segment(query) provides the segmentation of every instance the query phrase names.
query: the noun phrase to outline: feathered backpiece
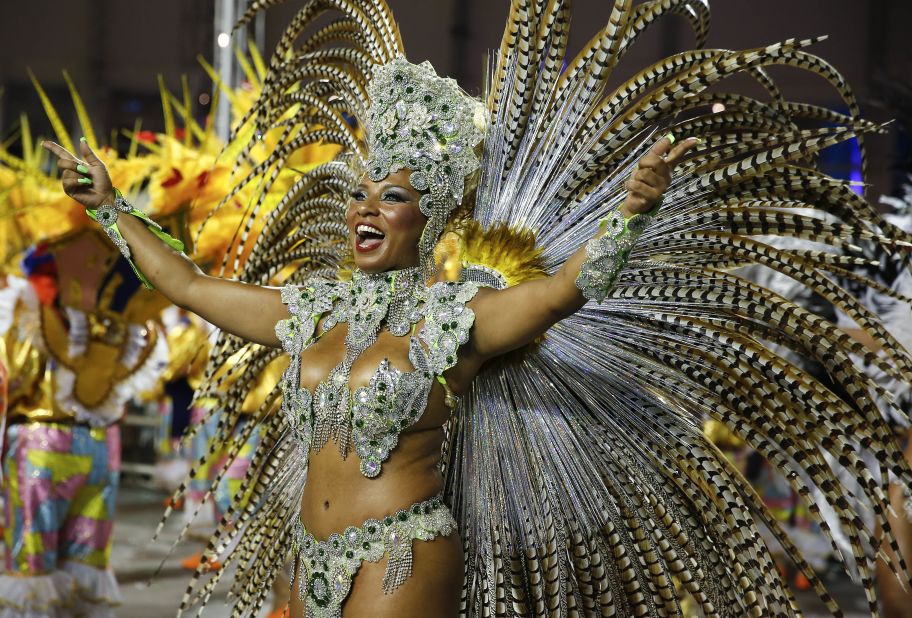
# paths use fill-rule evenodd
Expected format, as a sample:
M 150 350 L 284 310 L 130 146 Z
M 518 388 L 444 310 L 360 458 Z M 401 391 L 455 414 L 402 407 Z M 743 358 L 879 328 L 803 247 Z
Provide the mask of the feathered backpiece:
M 526 278 L 514 269 L 552 273 L 595 233 L 598 220 L 620 206 L 635 161 L 665 132 L 703 140 L 679 164 L 658 218 L 642 235 L 611 294 L 556 325 L 516 362 L 493 364 L 479 374 L 449 430 L 444 455 L 446 495 L 460 525 L 466 553 L 464 616 L 681 615 L 681 599 L 691 597 L 706 616 L 799 615 L 796 599 L 780 577 L 759 529 L 766 525 L 833 613 L 840 612 L 824 586 L 742 477 L 701 431 L 706 420 L 717 421 L 783 473 L 826 536 L 838 525 L 851 541 L 850 570 L 857 573 L 876 614 L 871 562 L 886 545 L 895 550 L 889 563 L 902 578 L 909 577 L 886 518 L 888 478 L 909 484 L 912 476 L 873 401 L 886 395 L 853 364 L 852 353 L 900 380 L 908 380 L 912 359 L 870 312 L 836 282 L 864 261 L 854 241 L 861 238 L 890 253 L 910 238 L 883 220 L 854 188 L 815 169 L 821 149 L 854 138 L 864 153 L 863 135 L 880 129 L 859 117 L 857 101 L 835 68 L 805 50 L 815 41 L 794 40 L 742 51 L 703 48 L 711 18 L 706 0 L 614 0 L 607 23 L 575 58 L 566 57 L 570 11 L 568 0 L 513 0 L 501 47 L 491 58 L 485 102 L 488 121 L 473 225 L 481 231 L 514 245 L 519 235 L 534 240 L 524 257 L 513 251 L 477 251 L 446 237 L 448 256 L 484 255 L 482 264 L 462 263 L 463 275 L 500 288 Z M 233 272 L 254 283 L 299 282 L 313 275 L 331 275 L 345 259 L 344 190 L 356 175 L 351 162 L 366 156 L 359 126 L 373 69 L 403 52 L 389 8 L 378 0 L 305 1 L 272 56 L 261 96 L 246 120 L 257 132 L 281 131 L 274 154 L 249 173 L 270 184 L 297 148 L 323 139 L 345 148 L 336 160 L 303 174 L 265 221 L 248 257 Z M 288 551 L 305 473 L 281 416 L 268 416 L 261 450 L 236 505 L 206 551 L 238 566 L 234 615 L 246 616 L 259 606 Z M 823 319 L 731 271 L 751 263 L 783 273 L 830 301 L 870 333 L 884 351 L 877 357 Z M 701 47 L 660 60 L 609 91 L 611 73 L 643 32 L 672 12 L 688 19 Z M 829 80 L 848 114 L 785 99 L 766 70 L 772 64 L 799 68 Z M 230 368 L 239 375 L 223 398 L 227 418 L 277 352 L 249 347 L 247 357 Z M 870 504 L 884 532 L 878 541 L 850 507 L 839 472 L 858 478 L 856 499 Z M 773 343 L 819 363 L 829 373 L 829 387 L 770 350 Z M 724 91 L 728 77 L 746 73 L 767 91 L 763 99 Z M 779 249 L 756 238 L 762 235 L 814 240 L 830 250 Z M 212 375 L 243 344 L 223 335 L 211 358 Z M 182 607 L 207 598 L 218 578 L 190 586 Z M 254 1 L 246 19 L 280 0 Z M 867 449 L 880 464 L 870 471 L 859 457 Z M 277 392 L 262 407 L 273 410 Z
M 832 521 L 851 537 L 856 568 L 875 612 L 870 556 L 881 550 L 847 504 L 835 471 L 822 454 L 863 479 L 861 486 L 884 524 L 887 471 L 909 479 L 901 455 L 871 401 L 882 395 L 850 361 L 850 351 L 907 373 L 910 358 L 869 312 L 835 283 L 859 260 L 852 238 L 873 238 L 887 252 L 903 237 L 847 185 L 815 170 L 816 153 L 832 144 L 878 129 L 859 118 L 856 100 L 837 72 L 795 40 L 747 51 L 704 49 L 680 53 L 644 69 L 612 92 L 605 87 L 616 65 L 642 32 L 667 12 L 681 13 L 690 20 L 701 43 L 709 24 L 708 4 L 700 1 L 615 2 L 607 25 L 574 59 L 565 59 L 569 2 L 514 2 L 501 49 L 493 58 L 488 100 L 491 119 L 474 217 L 483 224 L 519 222 L 536 232 L 547 270 L 553 271 L 593 234 L 596 220 L 621 204 L 631 168 L 660 131 L 703 140 L 678 167 L 658 219 L 641 238 L 613 293 L 599 306 L 591 305 L 553 328 L 523 364 L 482 373 L 475 382 L 449 447 L 449 487 L 467 546 L 466 611 L 495 614 L 586 613 L 632 615 L 677 615 L 682 592 L 694 597 L 706 615 L 793 615 L 799 611 L 789 590 L 780 579 L 757 528 L 768 525 L 832 611 L 836 605 L 748 485 L 700 431 L 704 419 L 717 420 L 778 467 L 801 497 L 816 486 L 828 504 L 807 504 L 827 535 Z M 878 360 L 829 323 L 729 271 L 752 262 L 785 273 L 860 318 L 886 351 Z M 827 78 L 843 99 L 850 115 L 784 100 L 764 69 L 772 64 L 803 68 Z M 822 364 L 846 393 L 842 398 L 768 349 L 778 343 Z M 782 251 L 751 237 L 764 234 L 823 241 L 832 252 Z M 724 92 L 724 79 L 739 72 L 752 76 L 770 93 L 767 101 Z M 882 465 L 877 482 L 859 462 L 861 448 L 875 453 Z M 813 208 L 814 216 L 791 214 L 799 207 Z M 907 577 L 901 556 L 894 566 Z

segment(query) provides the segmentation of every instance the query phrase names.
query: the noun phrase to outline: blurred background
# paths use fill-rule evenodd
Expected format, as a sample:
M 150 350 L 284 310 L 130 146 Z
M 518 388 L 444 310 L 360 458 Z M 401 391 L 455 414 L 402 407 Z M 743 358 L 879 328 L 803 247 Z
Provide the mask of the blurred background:
M 79 138 L 79 124 L 62 71 L 67 71 L 82 97 L 98 138 L 124 154 L 130 146 L 128 132 L 136 128 L 151 135 L 165 131 L 160 84 L 175 94 L 186 85 L 191 114 L 199 124 L 217 123 L 223 136 L 230 121 L 227 105 L 223 116 L 210 119 L 214 94 L 213 81 L 199 61 L 211 63 L 231 88 L 244 90 L 245 80 L 233 50 L 253 44 L 266 59 L 301 2 L 290 0 L 255 20 L 246 30 L 231 34 L 231 26 L 246 4 L 245 0 L 1 0 L 0 35 L 0 138 L 10 154 L 23 157 L 22 117 L 28 117 L 31 136 L 53 138 L 53 131 L 31 77 L 41 84 L 74 140 Z M 912 47 L 907 41 L 912 25 L 912 3 L 908 0 L 713 0 L 709 47 L 751 48 L 787 39 L 829 36 L 809 50 L 824 57 L 844 75 L 858 97 L 864 117 L 880 122 L 911 118 Z M 111 560 L 126 599 L 118 615 L 140 618 L 172 615 L 190 574 L 180 563 L 201 544 L 168 552 L 181 522 L 171 522 L 158 546 L 147 543 L 168 498 L 161 479 L 162 418 L 133 403 L 124 423 L 124 461 Z M 455 77 L 468 92 L 480 95 L 487 49 L 499 43 L 509 0 L 387 0 L 397 17 L 410 61 L 431 60 L 439 73 Z M 869 196 L 896 194 L 910 171 L 911 140 L 901 121 L 892 123 L 886 133 L 867 140 Z M 617 84 L 648 64 L 691 45 L 694 39 L 685 20 L 672 15 L 646 33 L 612 78 Z M 786 97 L 845 111 L 839 92 L 825 81 L 781 66 L 770 69 Z M 610 3 L 605 0 L 575 0 L 570 48 L 579 49 L 607 20 Z M 861 158 L 854 140 L 825 151 L 820 165 L 833 176 L 861 181 Z M 864 601 L 849 580 L 836 580 L 833 590 L 853 616 L 863 615 Z M 226 616 L 221 588 L 205 616 Z M 744 79 L 742 91 L 763 96 L 756 84 Z M 172 391 L 169 397 L 187 399 L 187 392 Z M 149 579 L 162 564 L 161 572 L 150 586 Z

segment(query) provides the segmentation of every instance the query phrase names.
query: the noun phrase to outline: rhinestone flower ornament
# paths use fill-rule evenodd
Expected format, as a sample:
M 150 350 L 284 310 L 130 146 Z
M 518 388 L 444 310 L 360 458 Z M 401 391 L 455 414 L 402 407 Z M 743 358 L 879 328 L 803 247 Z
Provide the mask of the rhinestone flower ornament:
M 369 177 L 376 182 L 404 168 L 412 170 L 409 179 L 414 189 L 427 192 L 420 198 L 419 207 L 429 220 L 419 242 L 419 252 L 424 269 L 433 263 L 433 249 L 443 230 L 450 213 L 462 201 L 466 177 L 479 168 L 479 160 L 475 153 L 475 146 L 482 141 L 484 109 L 480 103 L 463 92 L 454 80 L 439 77 L 429 62 L 415 65 L 400 57 L 376 69 L 369 90 L 371 105 L 367 120 L 369 157 L 367 167 Z

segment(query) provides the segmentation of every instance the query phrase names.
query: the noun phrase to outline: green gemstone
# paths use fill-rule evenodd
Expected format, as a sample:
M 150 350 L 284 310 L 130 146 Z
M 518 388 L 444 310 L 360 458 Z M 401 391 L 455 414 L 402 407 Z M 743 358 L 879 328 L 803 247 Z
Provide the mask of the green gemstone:
M 403 522 L 407 520 L 408 518 L 408 514 L 404 512 L 398 514 L 398 519 Z

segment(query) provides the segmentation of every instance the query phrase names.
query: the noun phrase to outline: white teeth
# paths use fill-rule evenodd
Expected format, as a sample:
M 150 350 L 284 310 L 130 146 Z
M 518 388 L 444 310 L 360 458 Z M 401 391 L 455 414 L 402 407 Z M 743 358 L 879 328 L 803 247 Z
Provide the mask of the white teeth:
M 356 233 L 360 234 L 367 233 L 375 234 L 381 236 L 381 237 L 386 235 L 383 232 L 376 228 L 372 226 L 365 224 L 361 224 L 356 227 Z

